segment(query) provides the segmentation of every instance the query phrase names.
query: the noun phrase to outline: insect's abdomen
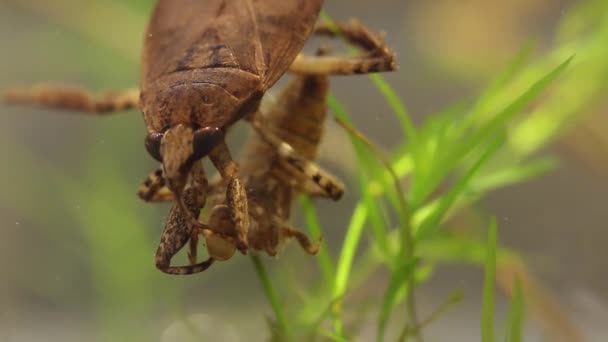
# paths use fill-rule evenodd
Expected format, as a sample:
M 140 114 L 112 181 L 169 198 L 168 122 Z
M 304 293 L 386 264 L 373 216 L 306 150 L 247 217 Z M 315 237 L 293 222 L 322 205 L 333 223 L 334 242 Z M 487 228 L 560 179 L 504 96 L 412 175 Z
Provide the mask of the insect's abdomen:
M 302 156 L 310 160 L 316 160 L 317 152 L 322 135 L 327 108 L 328 78 L 324 76 L 299 76 L 286 87 L 280 96 L 276 107 L 268 113 L 268 122 L 273 132 L 290 145 Z

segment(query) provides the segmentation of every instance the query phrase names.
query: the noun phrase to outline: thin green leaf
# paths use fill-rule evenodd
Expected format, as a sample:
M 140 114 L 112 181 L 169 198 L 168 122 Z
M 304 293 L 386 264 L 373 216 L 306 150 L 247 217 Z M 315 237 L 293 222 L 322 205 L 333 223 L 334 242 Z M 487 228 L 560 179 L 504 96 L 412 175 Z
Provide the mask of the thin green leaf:
M 455 159 L 459 159 L 470 150 L 484 141 L 506 125 L 513 116 L 522 111 L 535 99 L 565 70 L 575 56 L 571 56 L 536 82 L 535 82 L 523 93 L 496 115 L 482 127 L 474 132 L 462 147 L 458 149 L 461 152 L 454 156 Z
M 399 120 L 401 124 L 402 130 L 405 140 L 412 141 L 416 139 L 417 132 L 410 115 L 405 105 L 401 99 L 396 93 L 393 87 L 379 74 L 370 74 L 369 77 L 388 103 Z
M 504 129 L 514 115 L 521 112 L 554 80 L 558 77 L 569 64 L 574 56 L 572 56 L 534 83 L 524 92 L 492 118 L 477 129 L 472 133 L 463 131 L 457 136 L 460 142 L 442 146 L 446 157 L 434 165 L 436 171 L 427 177 L 423 178 L 424 185 L 418 185 L 417 191 L 410 196 L 412 208 L 417 208 L 436 188 L 444 177 L 456 167 L 461 161 L 467 155 L 474 149 L 490 139 Z
M 414 241 L 412 234 L 410 223 L 410 218 L 409 207 L 397 175 L 393 169 L 390 162 L 379 149 L 360 132 L 344 122 L 337 119 L 340 124 L 346 129 L 353 138 L 365 144 L 371 152 L 384 166 L 387 172 L 391 175 L 392 185 L 397 196 L 396 210 L 400 219 L 401 245 L 395 262 L 398 263 L 402 260 L 413 260 L 414 252 Z M 414 291 L 415 283 L 412 271 L 409 277 L 404 280 L 408 287 L 407 296 L 407 302 L 409 322 L 413 325 L 417 325 L 417 316 L 414 299 Z M 382 173 L 378 176 L 382 177 Z
M 407 261 L 391 275 L 388 287 L 384 294 L 379 314 L 377 330 L 377 341 L 381 342 L 384 341 L 387 326 L 393 309 L 396 304 L 399 292 L 401 291 L 403 287 L 407 285 L 407 281 L 412 275 L 416 267 L 418 260 L 416 259 L 411 259 Z M 407 289 L 409 292 L 411 289 Z
M 473 108 L 468 116 L 469 119 L 462 128 L 466 129 L 480 119 L 487 117 L 487 109 L 489 105 L 491 105 L 495 96 L 509 84 L 522 70 L 529 58 L 533 50 L 534 44 L 530 42 L 521 49 L 507 66 L 492 82 L 483 92 L 475 103 Z
M 485 266 L 485 270 L 483 296 L 483 302 L 481 328 L 481 332 L 482 342 L 493 342 L 494 338 L 494 310 L 495 290 L 496 268 L 496 256 L 497 234 L 497 228 L 496 221 L 494 218 L 490 225 L 488 233 L 488 242 Z
M 488 192 L 492 190 L 510 185 L 521 183 L 549 172 L 555 169 L 560 164 L 556 158 L 546 157 L 541 159 L 517 165 L 510 165 L 506 167 L 487 174 L 481 175 L 471 182 L 470 191 L 476 193 L 481 193 Z
M 289 327 L 287 319 L 277 293 L 274 288 L 271 280 L 262 262 L 259 257 L 255 255 L 251 255 L 250 257 L 257 275 L 262 285 L 265 294 L 275 314 L 275 322 L 279 335 L 282 336 L 289 337 Z
M 300 196 L 299 200 L 300 206 L 310 234 L 313 239 L 317 240 L 322 237 L 322 229 L 313 203 L 310 197 L 306 196 Z M 323 277 L 323 284 L 329 288 L 333 288 L 335 270 L 333 262 L 329 253 L 329 249 L 325 240 L 321 241 L 321 247 L 317 256 Z
M 520 280 L 516 277 L 515 283 L 515 287 L 513 297 L 511 303 L 509 314 L 509 329 L 508 342 L 521 342 L 523 338 L 523 328 L 525 313 L 524 300 Z
M 460 177 L 452 187 L 441 199 L 435 210 L 421 223 L 415 233 L 416 239 L 419 240 L 428 237 L 430 234 L 438 229 L 441 222 L 450 208 L 460 195 L 462 195 L 465 189 L 482 166 L 486 163 L 502 144 L 502 140 L 497 140 L 489 145 L 473 166 Z
M 418 334 L 421 330 L 439 318 L 451 307 L 463 300 L 463 291 L 459 289 L 454 291 L 450 297 L 433 312 L 432 311 L 431 315 L 421 322 L 415 327 L 410 327 L 406 325 L 402 330 L 401 334 L 397 341 L 402 342 L 406 341 L 407 337 Z

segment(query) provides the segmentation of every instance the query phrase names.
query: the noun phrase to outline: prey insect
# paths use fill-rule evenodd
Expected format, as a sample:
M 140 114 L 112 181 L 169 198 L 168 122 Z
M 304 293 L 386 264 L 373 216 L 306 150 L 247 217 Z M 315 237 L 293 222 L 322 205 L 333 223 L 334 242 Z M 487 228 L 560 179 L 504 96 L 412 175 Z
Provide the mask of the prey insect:
M 184 201 L 183 193 L 194 165 L 207 155 L 227 182 L 226 196 L 231 218 L 238 232 L 236 238 L 240 250 L 246 251 L 249 222 L 247 201 L 237 163 L 232 160 L 225 138 L 228 128 L 235 122 L 256 111 L 263 95 L 289 68 L 311 33 L 322 5 L 323 0 L 158 0 L 146 34 L 141 69 L 140 92 L 134 91 L 110 94 L 97 98 L 85 91 L 73 88 L 47 87 L 9 91 L 5 99 L 10 102 L 33 104 L 62 109 L 100 114 L 141 107 L 148 132 L 145 141 L 146 149 L 153 158 L 162 163 L 162 169 L 168 189 L 174 193 L 182 212 L 193 225 L 202 228 Z M 190 183 L 201 186 L 207 183 L 198 181 Z M 147 200 L 156 200 L 155 195 L 151 195 Z
M 320 245 L 289 223 L 292 202 L 299 193 L 336 200 L 344 193 L 342 183 L 314 163 L 322 136 L 327 107 L 328 75 L 341 74 L 391 71 L 395 69 L 394 56 L 381 39 L 356 22 L 345 25 L 338 25 L 341 35 L 351 43 L 363 48 L 364 54 L 352 57 L 323 56 L 311 64 L 312 75 L 298 69 L 299 75 L 283 89 L 275 103 L 266 111 L 259 111 L 249 118 L 256 133 L 249 138 L 240 161 L 242 175 L 247 193 L 251 223 L 248 238 L 250 249 L 275 256 L 285 241 L 294 238 L 306 252 L 313 255 L 317 253 Z M 226 260 L 232 257 L 237 249 L 237 229 L 231 219 L 228 201 L 225 195 L 226 181 L 220 178 L 212 183 L 209 194 L 212 208 L 207 225 L 213 229 L 201 230 L 185 226 L 186 222 L 173 215 L 179 209 L 175 206 L 164 230 L 157 256 L 157 265 L 162 271 L 173 274 L 189 274 L 205 271 L 215 260 Z M 163 247 L 169 241 L 179 241 L 184 245 L 190 238 L 189 255 L 191 266 L 168 267 L 168 261 L 179 249 L 171 245 Z M 206 241 L 209 258 L 197 264 L 198 233 L 202 234 Z M 331 35 L 335 34 L 326 27 L 318 27 L 317 32 Z M 158 259 L 164 261 L 159 267 Z

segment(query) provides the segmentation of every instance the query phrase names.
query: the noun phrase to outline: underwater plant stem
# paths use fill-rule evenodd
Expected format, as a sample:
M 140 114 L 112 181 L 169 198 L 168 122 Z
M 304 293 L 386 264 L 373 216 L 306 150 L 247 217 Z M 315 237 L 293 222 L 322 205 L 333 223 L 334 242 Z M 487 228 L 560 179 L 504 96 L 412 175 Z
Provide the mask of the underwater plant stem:
M 270 303 L 275 315 L 277 326 L 282 336 L 289 340 L 289 332 L 287 320 L 279 299 L 278 295 L 274 289 L 265 267 L 259 256 L 255 255 L 251 255 L 250 258 L 254 266 L 254 268 L 264 290 L 265 295 Z
M 322 234 L 321 229 L 314 205 L 312 199 L 308 196 L 300 196 L 299 200 L 309 232 L 314 239 L 322 239 Z M 329 253 L 329 249 L 326 242 L 324 240 L 319 243 L 321 243 L 321 247 L 318 253 L 318 259 L 323 277 L 323 283 L 327 288 L 332 289 L 334 286 L 334 282 L 335 268 L 333 262 Z
M 400 184 L 399 179 L 393 168 L 391 163 L 381 150 L 364 135 L 356 129 L 337 117 L 336 121 L 350 134 L 355 137 L 366 145 L 382 163 L 390 174 L 396 191 L 399 204 L 398 214 L 402 223 L 401 238 L 402 244 L 398 254 L 396 262 L 406 262 L 413 259 L 415 255 L 415 243 L 410 222 L 411 216 L 406 197 Z M 408 322 L 407 326 L 418 327 L 418 322 L 414 291 L 415 287 L 415 272 L 411 272 L 407 279 L 407 290 L 406 302 Z M 423 339 L 419 328 L 413 331 L 416 340 L 422 342 Z

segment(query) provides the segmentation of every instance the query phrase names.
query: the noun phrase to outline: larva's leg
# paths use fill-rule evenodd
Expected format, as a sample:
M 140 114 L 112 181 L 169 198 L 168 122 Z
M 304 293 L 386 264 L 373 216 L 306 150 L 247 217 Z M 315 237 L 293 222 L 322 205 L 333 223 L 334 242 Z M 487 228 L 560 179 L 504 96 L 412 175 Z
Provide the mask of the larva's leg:
M 203 230 L 202 233 L 206 240 L 208 255 L 217 260 L 228 260 L 233 256 L 236 250 L 235 244 L 237 232 L 232 221 L 230 209 L 225 205 L 217 205 L 212 210 L 209 216 L 209 222 L 211 229 Z
M 9 104 L 32 105 L 47 108 L 88 113 L 99 115 L 139 108 L 140 91 L 135 88 L 117 92 L 110 92 L 97 96 L 92 95 L 87 91 L 80 88 L 52 85 L 39 85 L 39 86 L 16 88 L 10 89 L 3 94 L 3 101 Z
M 291 72 L 299 74 L 324 75 L 339 75 L 362 74 L 392 71 L 396 70 L 395 56 L 391 49 L 388 47 L 381 37 L 373 33 L 357 21 L 351 21 L 349 24 L 342 24 L 338 23 L 333 27 L 323 25 L 316 27 L 315 34 L 322 35 L 343 37 L 348 43 L 361 49 L 363 53 L 353 56 L 332 56 L 324 53 L 319 56 L 312 56 L 303 54 L 299 54 L 290 67 Z
M 289 226 L 281 228 L 281 233 L 285 239 L 295 238 L 299 244 L 308 254 L 315 255 L 317 254 L 320 248 L 320 244 L 321 238 L 319 242 L 313 243 L 308 236 L 299 230 Z
M 295 172 L 305 175 L 308 181 L 302 185 L 300 190 L 306 193 L 317 196 L 327 197 L 334 200 L 339 200 L 343 194 L 344 186 L 342 182 L 328 172 L 323 169 L 313 162 L 300 156 L 290 145 L 283 141 L 267 129 L 264 128 L 258 120 L 253 120 L 252 125 L 261 138 L 276 148 L 278 153 L 285 164 Z M 316 185 L 316 190 L 312 184 Z
M 158 202 L 171 201 L 175 199 L 175 195 L 166 185 L 166 181 L 162 171 L 162 169 L 158 168 L 147 176 L 144 182 L 140 186 L 138 190 L 138 196 L 143 200 L 147 202 Z
M 240 178 L 238 164 L 232 159 L 228 148 L 225 143 L 220 143 L 209 155 L 210 159 L 223 178 L 227 182 L 226 195 L 226 204 L 230 212 L 230 216 L 236 232 L 237 248 L 241 253 L 246 254 L 248 247 L 248 234 L 250 222 L 249 223 L 248 202 L 245 188 Z

